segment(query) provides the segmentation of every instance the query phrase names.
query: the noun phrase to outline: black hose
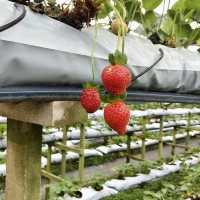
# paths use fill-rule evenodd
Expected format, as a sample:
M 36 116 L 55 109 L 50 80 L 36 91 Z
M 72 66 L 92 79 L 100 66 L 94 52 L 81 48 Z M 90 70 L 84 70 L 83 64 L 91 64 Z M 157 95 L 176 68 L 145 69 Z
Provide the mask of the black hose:
M 8 29 L 13 26 L 17 24 L 19 22 L 24 18 L 26 14 L 26 10 L 24 5 L 22 5 L 14 3 L 14 5 L 16 8 L 16 9 L 20 8 L 22 11 L 22 13 L 14 20 L 2 26 L 0 26 L 0 32 L 4 31 L 4 30 Z
M 136 76 L 134 77 L 132 82 L 133 82 L 138 79 L 138 78 L 142 76 L 149 71 L 156 65 L 161 61 L 164 56 L 164 53 L 162 49 L 160 48 L 159 47 L 160 54 L 159 58 L 149 67 L 142 72 Z

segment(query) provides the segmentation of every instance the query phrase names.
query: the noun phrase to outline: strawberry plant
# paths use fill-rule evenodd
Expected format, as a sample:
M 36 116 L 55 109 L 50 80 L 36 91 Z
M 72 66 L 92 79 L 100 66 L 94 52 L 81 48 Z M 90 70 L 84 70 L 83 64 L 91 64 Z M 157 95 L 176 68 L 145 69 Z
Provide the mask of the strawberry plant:
M 91 21 L 98 15 L 99 19 L 104 11 L 108 10 L 108 9 L 106 5 L 109 5 L 108 0 L 74 0 L 70 1 L 67 3 L 59 4 L 54 0 L 33 0 L 35 1 L 27 0 L 12 0 L 15 2 L 29 6 L 33 11 L 42 14 L 46 14 L 46 15 L 73 27 L 80 30 L 85 27 L 90 25 Z
M 97 191 L 101 191 L 103 188 L 102 184 L 107 180 L 107 177 L 105 177 L 101 175 L 98 174 L 94 176 L 87 182 L 86 186 L 90 186 Z
M 66 193 L 70 195 L 71 196 L 79 198 L 83 195 L 82 194 L 79 190 L 79 187 L 70 181 L 66 179 L 64 181 L 60 182 L 59 182 L 55 184 L 50 187 L 51 188 L 50 192 L 51 190 L 50 196 L 50 200 L 58 200 L 63 198 Z
M 116 168 L 116 169 L 113 170 L 116 172 L 116 175 L 118 179 L 122 179 L 122 180 L 126 177 L 132 177 L 137 175 L 137 171 L 136 167 L 132 164 L 125 164 L 121 166 Z
M 177 0 L 175 4 L 170 8 L 170 0 L 167 1 L 165 0 L 119 0 L 120 4 L 119 8 L 123 6 L 126 12 L 125 22 L 131 31 L 131 25 L 132 21 L 139 22 L 137 23 L 141 24 L 144 31 L 145 36 L 147 36 L 153 43 L 157 44 L 161 44 L 172 47 L 177 47 L 181 46 L 186 47 L 192 44 L 200 44 L 200 29 L 199 27 L 200 17 L 199 0 L 190 1 L 192 0 Z M 162 15 L 156 14 L 155 9 L 163 2 L 163 11 Z M 167 4 L 168 9 L 166 15 L 164 12 L 164 8 Z M 123 9 L 118 9 L 122 12 L 123 12 Z M 192 25 L 195 24 L 195 26 Z

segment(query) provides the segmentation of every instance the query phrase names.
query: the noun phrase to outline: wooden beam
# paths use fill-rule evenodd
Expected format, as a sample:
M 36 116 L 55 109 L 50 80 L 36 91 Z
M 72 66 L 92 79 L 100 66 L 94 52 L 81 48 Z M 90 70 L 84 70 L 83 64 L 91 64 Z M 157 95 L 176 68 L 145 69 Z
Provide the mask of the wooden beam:
M 29 102 L 7 103 L 0 103 L 0 115 L 8 118 L 30 123 L 39 124 L 45 126 L 54 126 L 59 127 L 68 126 L 72 126 L 78 123 L 83 123 L 88 120 L 87 119 L 87 114 L 79 102 L 59 101 L 56 101 L 52 102 Z
M 64 179 L 60 177 L 53 174 L 52 173 L 45 170 L 41 170 L 41 172 L 42 176 L 43 176 L 51 180 L 60 182 L 64 181 Z
M 77 147 L 73 147 L 67 146 L 59 142 L 57 142 L 56 144 L 55 142 L 55 147 L 59 148 L 61 150 L 67 151 L 71 151 L 76 153 L 81 154 L 81 149 Z
M 34 124 L 22 122 L 14 120 L 8 119 L 7 142 L 7 165 L 6 174 L 7 172 L 6 179 L 6 200 L 40 200 L 40 193 L 41 171 L 41 157 L 42 135 L 42 126 Z

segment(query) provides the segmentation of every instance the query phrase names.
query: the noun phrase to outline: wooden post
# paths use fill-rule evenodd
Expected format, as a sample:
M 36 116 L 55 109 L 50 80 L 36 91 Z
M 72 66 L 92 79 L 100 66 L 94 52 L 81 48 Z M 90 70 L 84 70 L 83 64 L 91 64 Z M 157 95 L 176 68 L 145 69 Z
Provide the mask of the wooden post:
M 126 159 L 126 163 L 130 163 L 130 159 L 131 149 L 131 135 L 129 132 L 127 135 L 127 152 Z
M 163 116 L 160 116 L 160 123 L 159 138 L 159 150 L 158 148 L 159 160 L 162 161 L 163 161 Z
M 191 124 L 191 120 L 192 116 L 191 113 L 188 113 L 187 120 L 186 135 L 187 133 L 186 138 L 185 144 L 186 146 L 185 151 L 187 152 L 189 149 L 190 138 Z
M 64 178 L 65 177 L 66 169 L 66 150 L 63 149 L 61 150 L 62 154 L 61 169 L 61 177 Z M 68 127 L 64 126 L 63 129 L 63 137 L 62 141 L 63 145 L 67 146 L 66 141 L 67 141 L 67 137 Z
M 142 139 L 141 143 L 142 141 L 141 152 L 141 159 L 145 160 L 143 159 L 145 159 L 146 149 L 145 143 L 147 131 L 146 130 L 147 117 L 143 117 L 142 120 Z
M 41 171 L 41 156 L 42 134 L 42 126 L 34 124 L 8 119 L 7 138 L 7 167 L 6 172 L 7 170 L 6 181 L 6 200 L 40 200 L 40 193 Z
M 84 181 L 84 174 L 85 158 L 84 154 L 85 146 L 85 132 L 84 128 L 85 129 L 83 124 L 81 124 L 80 131 L 80 147 L 79 162 L 79 177 L 80 185 L 82 185 Z
M 173 132 L 173 136 L 172 134 L 173 139 L 171 149 L 171 155 L 174 159 L 175 157 L 175 153 L 176 141 L 177 127 L 178 126 L 175 126 Z
M 42 126 L 54 126 L 59 127 L 68 126 L 72 126 L 78 123 L 83 123 L 87 121 L 87 114 L 86 112 L 79 102 L 58 101 L 50 102 L 31 102 L 6 103 L 0 103 L 0 115 L 8 118 L 7 144 L 7 165 L 6 188 L 6 200 L 40 200 L 41 159 L 42 130 Z M 42 170 L 42 174 L 49 179 L 64 180 L 63 179 L 54 175 L 47 171 Z
M 52 149 L 52 145 L 50 142 L 48 145 L 47 160 L 47 164 L 46 168 L 47 172 L 51 172 L 51 161 Z M 48 177 L 47 179 L 46 182 L 47 185 L 45 189 L 45 200 L 48 200 L 50 196 L 50 188 L 49 183 L 50 185 L 51 181 Z

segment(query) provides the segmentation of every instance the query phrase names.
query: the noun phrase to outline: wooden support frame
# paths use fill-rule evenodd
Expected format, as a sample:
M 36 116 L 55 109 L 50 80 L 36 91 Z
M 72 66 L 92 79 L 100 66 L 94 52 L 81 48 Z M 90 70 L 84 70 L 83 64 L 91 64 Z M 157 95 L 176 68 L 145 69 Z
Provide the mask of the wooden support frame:
M 62 102 L 31 102 L 9 103 L 0 103 L 0 115 L 4 116 L 8 118 L 7 145 L 7 165 L 6 188 L 6 200 L 40 200 L 41 165 L 41 156 L 42 134 L 42 126 L 55 126 L 59 127 L 68 126 L 72 126 L 76 124 L 85 123 L 87 120 L 87 114 L 80 104 L 79 102 Z M 48 155 L 48 159 L 47 170 L 42 170 L 42 174 L 49 179 L 58 179 L 58 177 L 50 173 L 51 151 L 49 148 Z M 84 167 L 84 161 L 82 161 L 80 165 Z M 83 149 L 81 153 L 84 157 Z M 59 178 L 60 181 L 63 178 Z
M 85 158 L 84 154 L 85 146 L 85 128 L 83 124 L 81 124 L 80 129 L 80 149 L 81 151 L 79 155 L 80 156 L 79 161 L 79 178 L 80 186 L 82 186 L 84 182 L 84 174 Z
M 60 147 L 61 152 L 62 156 L 61 165 L 61 177 L 63 178 L 65 177 L 66 169 L 66 149 L 64 148 L 61 149 Z M 64 126 L 62 130 L 63 130 L 63 135 L 62 144 L 59 145 L 64 145 L 62 146 L 67 147 L 67 137 L 68 127 Z
M 81 124 L 80 127 L 80 147 L 78 148 L 71 147 L 67 146 L 66 142 L 67 140 L 67 133 L 68 129 L 66 126 L 63 130 L 63 139 L 62 143 L 60 142 L 58 142 L 54 145 L 59 149 L 60 149 L 62 153 L 61 168 L 61 177 L 63 178 L 65 177 L 66 167 L 66 155 L 67 151 L 71 151 L 79 154 L 79 181 L 80 185 L 83 185 L 84 181 L 84 172 L 85 158 L 84 154 L 85 146 L 85 129 L 84 124 Z
M 51 162 L 52 148 L 52 143 L 48 143 L 47 159 L 47 163 L 46 170 L 47 173 L 50 173 L 51 169 Z M 49 184 L 50 184 L 50 180 L 47 176 L 46 179 L 47 177 L 46 182 L 47 186 L 45 188 L 45 200 L 48 200 L 50 196 L 49 197 L 50 193 L 50 189 Z
M 64 181 L 64 179 L 51 173 L 52 172 L 48 172 L 47 170 L 41 170 L 41 172 L 42 176 L 43 176 L 49 179 L 49 180 L 60 181 Z
M 158 117 L 160 118 L 160 125 L 159 138 L 158 143 L 159 141 L 158 146 L 158 156 L 160 161 L 163 161 L 163 116 Z
M 55 147 L 59 148 L 61 151 L 66 151 L 64 152 L 70 151 L 80 154 L 81 153 L 81 149 L 67 146 L 66 144 L 64 145 L 63 143 L 57 142 L 56 144 L 55 142 Z
M 171 148 L 171 155 L 174 159 L 175 158 L 175 154 L 176 140 L 176 136 L 178 127 L 176 125 L 174 128 L 172 137 L 173 137 Z
M 146 128 L 147 118 L 146 116 L 144 117 L 142 117 L 142 128 L 141 143 L 142 141 L 141 150 L 141 159 L 144 160 L 145 160 L 146 149 L 145 142 L 147 132 Z
M 186 134 L 187 134 L 186 137 L 185 144 L 186 146 L 185 151 L 187 152 L 188 151 L 190 147 L 189 148 L 190 141 L 190 137 L 191 125 L 191 121 L 192 117 L 191 113 L 188 113 L 187 117 L 187 121 Z
M 127 137 L 126 140 L 127 148 L 126 159 L 126 163 L 130 163 L 131 149 L 131 135 L 132 137 L 131 133 L 128 133 L 126 137 Z
M 169 143 L 165 143 L 165 144 L 176 147 L 186 149 L 188 149 L 188 147 L 191 148 L 192 148 L 192 147 L 185 145 L 177 144 Z
M 6 174 L 7 172 L 6 179 L 6 200 L 39 200 L 40 196 L 41 164 L 41 156 L 42 134 L 42 126 L 34 124 L 8 119 L 7 138 L 7 165 Z
M 137 156 L 130 155 L 130 158 L 134 160 L 141 161 L 146 161 L 146 159 L 143 159 Z

